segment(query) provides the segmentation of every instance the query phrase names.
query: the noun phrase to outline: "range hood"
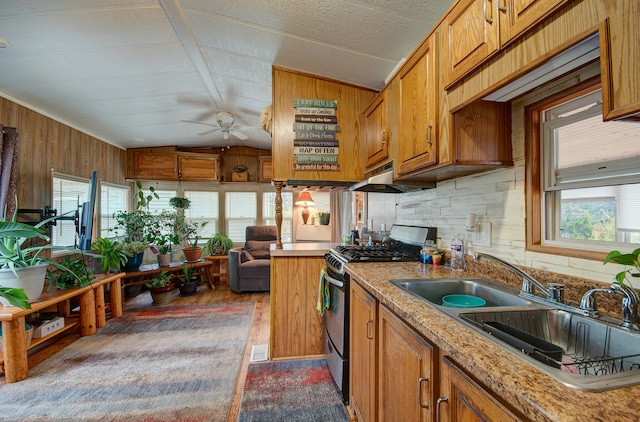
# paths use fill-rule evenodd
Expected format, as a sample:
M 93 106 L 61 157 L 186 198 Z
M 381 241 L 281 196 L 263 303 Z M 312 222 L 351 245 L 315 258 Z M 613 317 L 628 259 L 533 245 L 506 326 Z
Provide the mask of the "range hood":
M 400 193 L 431 188 L 435 188 L 435 183 L 423 183 L 419 185 L 410 185 L 394 182 L 393 177 L 393 162 L 390 162 L 372 171 L 367 174 L 367 179 L 353 185 L 349 188 L 352 191 L 388 193 Z

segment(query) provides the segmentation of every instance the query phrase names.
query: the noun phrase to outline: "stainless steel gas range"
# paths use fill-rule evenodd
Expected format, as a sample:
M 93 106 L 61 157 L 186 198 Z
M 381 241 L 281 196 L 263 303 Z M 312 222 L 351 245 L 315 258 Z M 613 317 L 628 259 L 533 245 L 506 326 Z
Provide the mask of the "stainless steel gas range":
M 328 274 L 324 279 L 329 282 L 330 298 L 331 305 L 324 316 L 324 350 L 330 370 L 337 385 L 340 389 L 345 403 L 349 403 L 349 276 L 344 269 L 344 265 L 350 262 L 385 262 L 418 261 L 420 249 L 426 240 L 436 241 L 437 231 L 435 227 L 410 226 L 405 225 L 393 225 L 389 234 L 389 241 L 387 245 L 370 247 L 354 245 L 337 246 L 324 255 Z

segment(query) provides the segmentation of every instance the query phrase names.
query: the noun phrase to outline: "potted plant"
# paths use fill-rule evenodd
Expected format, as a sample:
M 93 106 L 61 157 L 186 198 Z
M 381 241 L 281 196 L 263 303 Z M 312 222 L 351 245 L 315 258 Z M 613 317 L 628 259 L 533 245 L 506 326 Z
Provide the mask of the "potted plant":
M 169 303 L 172 299 L 173 293 L 172 291 L 175 286 L 172 275 L 163 270 L 162 272 L 145 284 L 149 288 L 153 301 L 153 305 L 160 305 Z
M 183 248 L 183 252 L 187 261 L 196 261 L 200 258 L 202 247 L 197 246 L 200 238 L 201 238 L 198 234 L 199 223 L 188 221 L 182 216 L 178 216 L 176 227 L 176 232 L 179 236 L 187 245 Z M 209 222 L 202 222 L 199 227 L 203 227 Z
M 191 202 L 188 198 L 182 197 L 176 197 L 178 196 L 170 198 L 169 203 L 173 208 L 178 209 L 188 209 L 190 206 Z
M 130 254 L 127 261 L 121 268 L 122 271 L 137 271 L 142 263 L 142 261 L 145 251 L 148 247 L 148 242 L 136 241 L 130 241 L 128 242 L 124 242 L 122 246 L 124 250 Z
M 31 307 L 29 303 L 29 300 L 22 288 L 18 288 L 4 287 L 0 286 L 0 298 L 4 299 L 11 305 L 19 307 L 25 309 L 30 309 Z
M 0 285 L 6 290 L 0 302 L 6 305 L 13 304 L 7 300 L 6 295 L 20 296 L 19 291 L 5 289 L 23 289 L 29 302 L 34 302 L 39 298 L 43 291 L 46 273 L 49 265 L 70 272 L 76 277 L 78 277 L 72 270 L 57 262 L 51 260 L 44 256 L 44 252 L 50 250 L 64 250 L 79 253 L 78 249 L 71 247 L 54 246 L 49 244 L 22 247 L 25 241 L 38 242 L 49 242 L 49 238 L 40 227 L 55 219 L 55 217 L 43 221 L 34 226 L 16 221 L 16 213 L 14 213 L 12 221 L 0 220 Z M 85 253 L 85 256 L 99 257 L 98 255 Z
M 183 277 L 180 278 L 179 286 L 180 296 L 192 296 L 196 294 L 199 281 L 198 277 L 194 275 L 195 270 L 191 265 L 190 267 L 185 261 L 182 266 L 183 270 Z
M 90 283 L 95 277 L 93 274 L 93 270 L 87 267 L 83 259 L 71 258 L 67 257 L 59 263 L 66 268 L 65 270 L 58 268 L 48 272 L 49 284 L 49 289 L 56 287 L 62 289 L 66 289 L 76 287 L 84 287 Z
M 615 262 L 627 266 L 635 267 L 636 272 L 635 273 L 630 269 L 626 269 L 615 276 L 616 282 L 621 285 L 625 285 L 626 280 L 632 288 L 631 284 L 627 278 L 628 276 L 635 277 L 640 277 L 640 248 L 639 248 L 628 254 L 623 254 L 616 250 L 610 252 L 605 259 L 603 263 L 604 264 L 611 262 Z
M 234 246 L 234 242 L 228 236 L 221 232 L 218 232 L 211 238 L 207 241 L 203 249 L 203 253 L 206 255 L 224 255 L 228 254 L 229 250 Z
M 159 234 L 156 239 L 154 243 L 157 250 L 158 251 L 157 256 L 158 262 L 161 267 L 170 265 L 171 259 L 171 254 L 173 251 L 173 245 L 178 243 L 178 239 L 177 235 Z
M 116 272 L 126 263 L 130 255 L 123 247 L 123 244 L 115 240 L 99 237 L 92 244 L 92 248 L 101 255 L 101 266 L 103 273 L 107 273 L 112 270 Z

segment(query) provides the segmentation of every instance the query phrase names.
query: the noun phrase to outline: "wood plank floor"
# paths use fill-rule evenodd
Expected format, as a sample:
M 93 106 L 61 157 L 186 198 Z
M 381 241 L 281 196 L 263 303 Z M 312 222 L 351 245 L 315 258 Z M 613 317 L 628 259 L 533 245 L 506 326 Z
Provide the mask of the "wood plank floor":
M 269 293 L 235 293 L 226 286 L 216 285 L 214 291 L 203 282 L 198 288 L 198 292 L 195 296 L 187 297 L 180 297 L 176 288 L 173 300 L 168 306 L 191 304 L 208 304 L 238 302 L 256 302 L 256 308 L 247 346 L 233 399 L 228 421 L 233 422 L 237 421 L 245 378 L 253 345 L 269 343 L 270 306 Z M 29 367 L 33 367 L 55 353 L 63 349 L 81 337 L 75 330 L 69 330 L 75 332 L 65 333 L 29 351 Z M 125 299 L 125 310 L 142 306 L 151 306 L 151 299 L 148 290 L 134 297 Z M 0 386 L 5 384 L 4 376 L 0 371 Z

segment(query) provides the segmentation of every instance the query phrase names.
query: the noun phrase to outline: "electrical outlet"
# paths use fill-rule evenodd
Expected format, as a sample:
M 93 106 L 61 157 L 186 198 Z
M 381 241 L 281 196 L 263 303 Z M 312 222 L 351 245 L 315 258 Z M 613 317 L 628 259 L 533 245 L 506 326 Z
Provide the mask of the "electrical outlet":
M 474 240 L 475 245 L 480 246 L 487 247 L 491 247 L 492 223 L 477 223 L 479 230 L 475 233 Z

